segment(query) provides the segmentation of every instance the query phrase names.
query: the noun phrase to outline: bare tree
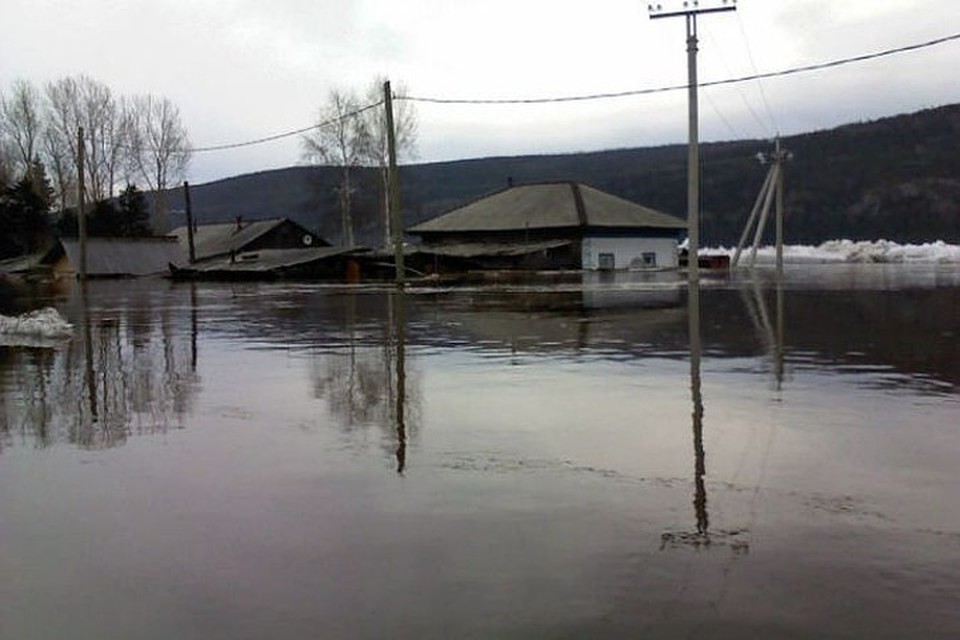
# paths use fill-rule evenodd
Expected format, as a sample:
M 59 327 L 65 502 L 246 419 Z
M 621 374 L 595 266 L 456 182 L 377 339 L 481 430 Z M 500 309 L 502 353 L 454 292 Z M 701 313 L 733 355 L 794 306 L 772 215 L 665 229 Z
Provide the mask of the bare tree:
M 302 138 L 304 154 L 308 160 L 338 167 L 340 172 L 337 190 L 341 213 L 342 241 L 345 246 L 354 246 L 354 234 L 351 204 L 353 190 L 352 177 L 353 171 L 364 164 L 370 154 L 369 150 L 371 139 L 367 121 L 362 115 L 358 100 L 354 94 L 333 89 L 330 93 L 327 104 L 320 110 L 316 129 Z
M 385 107 L 369 110 L 364 113 L 371 139 L 371 143 L 368 148 L 368 159 L 371 164 L 378 168 L 380 176 L 380 201 L 384 232 L 384 244 L 389 246 L 392 236 L 388 202 L 389 186 L 388 166 L 389 160 L 388 131 Z M 414 102 L 399 100 L 393 100 L 394 133 L 397 157 L 398 161 L 415 157 L 418 131 L 418 120 Z M 384 100 L 384 85 L 388 78 L 381 76 L 374 80 L 368 88 L 366 98 L 367 104 L 375 104 Z M 392 85 L 393 94 L 402 96 L 407 91 L 403 84 Z
M 4 134 L 0 130 L 0 188 L 10 185 L 14 180 L 14 164 L 13 159 L 16 154 L 13 148 L 13 143 L 8 140 Z M 2 100 L 2 94 L 0 94 L 0 100 Z
M 78 131 L 82 127 L 84 131 L 85 181 L 87 195 L 94 201 L 110 198 L 121 181 L 120 173 L 126 163 L 124 158 L 129 148 L 124 120 L 123 103 L 116 100 L 108 86 L 83 75 L 75 77 L 66 77 L 46 85 L 46 132 L 42 142 L 47 162 L 51 166 L 61 202 L 65 203 L 68 198 L 66 194 L 76 177 L 75 169 L 78 158 Z
M 126 125 L 132 153 L 129 158 L 131 171 L 142 178 L 154 195 L 155 212 L 162 226 L 167 210 L 166 189 L 181 180 L 185 175 L 191 155 L 191 149 L 187 131 L 181 121 L 179 110 L 175 104 L 167 98 L 150 95 L 135 96 L 128 104 Z
M 76 168 L 69 144 L 52 129 L 46 128 L 44 132 L 41 142 L 45 164 L 53 184 L 56 208 L 63 211 L 73 204 L 76 196 Z
M 5 142 L 0 138 L 0 188 L 4 187 L 12 183 L 14 174 L 13 170 L 12 163 L 9 159 L 11 155 L 5 147 Z
M 5 140 L 8 147 L 13 153 L 9 160 L 20 173 L 26 174 L 39 159 L 39 149 L 43 128 L 43 120 L 41 95 L 31 83 L 22 79 L 14 80 L 10 94 L 5 97 L 0 97 L 0 136 Z
M 84 126 L 87 176 L 91 197 L 95 202 L 113 196 L 120 154 L 126 142 L 118 106 L 109 87 L 86 76 L 79 76 L 78 81 L 80 102 L 79 106 L 81 121 Z
M 133 181 L 134 176 L 145 182 L 155 195 L 156 208 L 160 217 L 166 209 L 162 192 L 184 175 L 191 153 L 186 130 L 180 120 L 179 110 L 169 99 L 143 95 L 132 99 L 116 98 L 109 87 L 84 75 L 61 78 L 45 85 L 41 93 L 27 81 L 16 81 L 7 97 L 0 96 L 0 162 L 8 173 L 33 167 L 40 160 L 52 178 L 58 207 L 62 211 L 75 202 L 79 153 L 78 136 L 82 127 L 85 159 L 84 191 L 92 202 L 112 197 L 118 188 Z
M 45 86 L 46 126 L 43 139 L 43 147 L 47 162 L 50 166 L 56 192 L 61 211 L 75 201 L 75 187 L 77 179 L 77 160 L 78 154 L 77 141 L 81 120 L 79 105 L 79 88 L 76 78 L 66 77 L 49 83 Z

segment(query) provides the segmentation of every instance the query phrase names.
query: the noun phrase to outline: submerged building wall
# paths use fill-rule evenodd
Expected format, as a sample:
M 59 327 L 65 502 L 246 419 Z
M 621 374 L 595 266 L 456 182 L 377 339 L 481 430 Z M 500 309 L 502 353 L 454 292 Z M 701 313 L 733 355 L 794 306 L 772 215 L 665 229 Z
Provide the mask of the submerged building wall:
M 678 267 L 677 241 L 671 237 L 614 237 L 593 236 L 582 239 L 582 269 L 587 270 L 618 270 L 644 268 L 670 269 Z

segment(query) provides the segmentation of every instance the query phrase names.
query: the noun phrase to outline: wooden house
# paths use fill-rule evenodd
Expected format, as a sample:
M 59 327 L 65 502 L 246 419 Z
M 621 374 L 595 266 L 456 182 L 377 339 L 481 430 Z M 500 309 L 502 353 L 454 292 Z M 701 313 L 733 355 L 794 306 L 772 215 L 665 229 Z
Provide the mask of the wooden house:
M 225 256 L 237 259 L 243 254 L 268 249 L 304 249 L 330 246 L 329 242 L 288 218 L 280 218 L 246 221 L 238 217 L 234 222 L 196 225 L 193 232 L 194 258 L 197 262 Z M 171 231 L 185 251 L 189 251 L 189 235 L 187 226 L 182 226 Z
M 259 280 L 278 278 L 326 279 L 355 279 L 359 277 L 359 267 L 355 256 L 366 251 L 358 247 L 336 247 L 299 224 L 287 218 L 247 221 L 238 218 L 234 223 L 197 225 L 194 229 L 194 261 L 186 259 L 169 265 L 170 275 L 176 279 Z M 185 257 L 189 255 L 189 235 L 185 226 L 171 231 L 183 248 Z
M 180 245 L 171 237 L 117 238 L 91 237 L 86 239 L 86 275 L 90 278 L 115 278 L 148 276 L 166 273 L 168 263 L 181 259 L 182 253 Z M 61 275 L 68 274 L 75 277 L 80 269 L 80 246 L 78 238 L 61 238 L 61 243 L 67 259 L 66 265 L 54 267 Z

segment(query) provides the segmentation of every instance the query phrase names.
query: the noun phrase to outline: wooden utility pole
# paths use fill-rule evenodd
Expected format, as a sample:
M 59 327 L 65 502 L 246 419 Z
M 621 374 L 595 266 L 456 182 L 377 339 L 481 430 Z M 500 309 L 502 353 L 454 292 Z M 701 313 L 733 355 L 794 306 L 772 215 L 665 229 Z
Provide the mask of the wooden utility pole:
M 393 112 L 392 95 L 390 82 L 386 81 L 383 86 L 387 131 L 388 155 L 388 187 L 387 202 L 391 226 L 395 264 L 395 277 L 397 285 L 403 285 L 405 281 L 405 273 L 402 217 L 400 204 L 395 132 Z
M 700 167 L 697 56 L 698 47 L 697 22 L 697 14 L 736 10 L 736 0 L 715 0 L 711 3 L 695 0 L 682 2 L 682 8 L 672 10 L 659 3 L 647 5 L 651 19 L 684 16 L 686 21 L 687 58 L 688 74 L 688 111 L 689 125 L 688 148 L 688 209 L 687 213 L 688 233 L 688 277 L 693 281 L 699 279 L 700 193 Z
M 78 188 L 77 220 L 78 226 L 79 266 L 78 277 L 81 281 L 85 281 L 87 277 L 87 268 L 86 241 L 87 237 L 85 206 L 85 143 L 84 128 L 79 126 L 77 137 L 77 154 Z
M 194 234 L 194 223 L 193 219 L 189 185 L 189 181 L 184 181 L 184 190 L 187 228 L 188 250 L 188 255 L 189 263 L 192 264 L 196 261 Z

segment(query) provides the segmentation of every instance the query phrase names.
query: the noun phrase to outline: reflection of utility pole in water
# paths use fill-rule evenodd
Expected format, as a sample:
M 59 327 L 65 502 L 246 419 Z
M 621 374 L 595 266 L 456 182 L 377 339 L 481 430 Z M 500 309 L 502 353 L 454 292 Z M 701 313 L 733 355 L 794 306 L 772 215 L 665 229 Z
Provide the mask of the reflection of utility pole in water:
M 693 502 L 696 521 L 695 532 L 667 532 L 661 535 L 662 548 L 668 545 L 688 545 L 696 548 L 709 546 L 711 542 L 709 531 L 709 518 L 707 508 L 705 450 L 703 436 L 703 424 L 704 410 L 701 387 L 701 357 L 702 353 L 700 323 L 700 290 L 699 279 L 694 271 L 688 271 L 688 326 L 690 350 L 690 373 L 692 404 L 692 420 L 694 459 L 694 495 Z
M 196 373 L 198 357 L 198 319 L 196 282 L 190 282 L 191 334 L 191 372 Z
M 697 534 L 707 540 L 709 521 L 707 510 L 707 498 L 705 484 L 705 452 L 703 442 L 703 421 L 704 411 L 701 388 L 701 359 L 700 310 L 700 293 L 699 282 L 695 277 L 691 277 L 689 285 L 688 311 L 689 321 L 691 389 L 693 406 L 692 420 L 695 461 L 695 493 L 693 502 L 695 509 Z
M 778 274 L 776 289 L 776 330 L 774 356 L 774 370 L 777 386 L 777 390 L 781 391 L 784 375 L 785 346 L 784 343 L 785 338 L 784 331 L 784 294 L 782 278 L 782 274 Z
M 405 414 L 406 392 L 405 350 L 406 334 L 405 291 L 399 285 L 393 295 L 395 311 L 394 316 L 394 323 L 396 354 L 395 360 L 396 372 L 395 420 L 398 445 L 396 450 L 397 472 L 402 474 L 405 470 L 406 460 L 406 429 Z
M 693 409 L 691 416 L 693 436 L 694 462 L 694 491 L 693 502 L 695 517 L 695 531 L 664 532 L 661 536 L 661 549 L 682 547 L 711 548 L 717 545 L 728 546 L 735 555 L 740 555 L 749 551 L 749 543 L 739 537 L 745 530 L 711 529 L 707 506 L 708 502 L 706 486 L 706 458 L 704 440 L 704 406 L 702 394 L 701 363 L 702 354 L 700 304 L 700 286 L 698 278 L 691 274 L 688 285 L 688 325 L 690 349 L 690 378 L 692 405 Z
M 85 203 L 85 143 L 84 128 L 79 126 L 77 136 L 77 182 L 78 191 L 77 212 L 79 263 L 76 267 L 78 271 L 77 276 L 81 281 L 85 281 L 87 277 L 87 248 L 86 244 L 87 238 Z
M 345 320 L 346 324 L 346 331 L 349 337 L 349 356 L 348 369 L 347 408 L 348 422 L 352 426 L 357 419 L 358 413 L 356 398 L 358 385 L 357 380 L 357 361 L 356 344 L 357 338 L 355 325 L 356 321 L 356 293 L 348 293 Z
M 755 330 L 759 336 L 772 360 L 777 391 L 781 388 L 785 370 L 784 361 L 785 357 L 784 338 L 784 293 L 782 279 L 778 277 L 776 282 L 775 319 L 771 321 L 763 291 L 754 272 L 750 278 L 751 296 L 744 288 L 740 289 L 742 298 Z
M 81 303 L 84 328 L 85 374 L 85 378 L 91 415 L 91 426 L 98 422 L 98 403 L 96 393 L 96 381 L 94 369 L 92 333 L 88 299 L 87 282 L 85 278 L 79 281 L 81 292 Z

